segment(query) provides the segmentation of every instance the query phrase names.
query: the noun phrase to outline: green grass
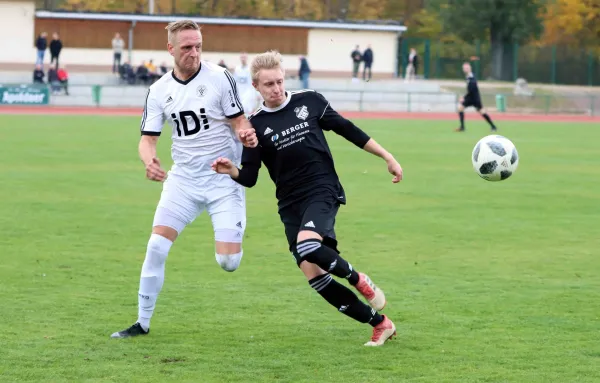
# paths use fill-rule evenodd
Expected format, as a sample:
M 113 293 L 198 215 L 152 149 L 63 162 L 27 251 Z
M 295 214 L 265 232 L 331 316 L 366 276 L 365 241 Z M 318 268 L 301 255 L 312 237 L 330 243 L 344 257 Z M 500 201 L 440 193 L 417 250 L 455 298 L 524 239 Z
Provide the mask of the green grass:
M 137 156 L 139 118 L 0 116 L 0 170 L 3 181 L 0 190 L 0 382 L 375 382 L 598 382 L 600 378 L 600 258 L 600 168 L 598 164 L 600 129 L 592 124 L 500 123 L 500 132 L 513 140 L 520 153 L 520 167 L 510 180 L 499 183 L 484 182 L 471 170 L 470 155 L 474 143 L 489 131 L 477 118 L 468 120 L 466 134 L 453 133 L 456 122 L 396 121 L 357 121 L 360 125 L 395 154 L 405 169 L 405 181 L 395 186 L 383 163 L 331 134 L 330 142 L 349 203 L 340 210 L 337 227 L 342 253 L 357 269 L 366 271 L 386 291 L 389 303 L 385 311 L 396 323 L 399 337 L 377 350 L 361 346 L 370 337 L 370 328 L 339 314 L 311 290 L 288 253 L 282 226 L 277 216 L 274 189 L 265 171 L 256 187 L 247 191 L 248 223 L 242 267 L 234 273 L 223 272 L 215 262 L 211 227 L 206 214 L 185 230 L 168 256 L 166 281 L 148 337 L 121 341 L 109 339 L 109 334 L 131 324 L 136 317 L 139 274 L 161 186 L 146 180 Z M 161 160 L 169 167 L 169 139 L 166 135 L 160 141 Z

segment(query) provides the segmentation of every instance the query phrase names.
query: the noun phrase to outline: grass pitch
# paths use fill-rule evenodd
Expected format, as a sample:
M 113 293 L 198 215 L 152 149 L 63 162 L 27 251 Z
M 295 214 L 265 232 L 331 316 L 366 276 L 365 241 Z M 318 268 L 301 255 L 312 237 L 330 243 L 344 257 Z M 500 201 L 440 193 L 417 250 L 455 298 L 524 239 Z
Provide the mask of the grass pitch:
M 175 243 L 168 260 L 165 286 L 159 298 L 150 336 L 139 339 L 111 340 L 108 335 L 133 323 L 136 318 L 139 274 L 161 185 L 146 181 L 137 154 L 139 117 L 0 116 L 0 170 L 3 181 L 0 190 L 0 381 L 89 382 L 463 382 L 596 382 L 600 380 L 600 257 L 600 169 L 598 165 L 600 130 L 594 124 L 499 123 L 500 133 L 514 141 L 520 154 L 520 167 L 512 178 L 500 183 L 485 182 L 472 171 L 470 157 L 474 143 L 489 131 L 476 117 L 467 121 L 467 133 L 452 133 L 457 122 L 395 121 L 356 121 L 362 127 L 397 156 L 405 171 L 405 181 L 394 186 L 383 162 L 333 135 L 328 135 L 349 203 L 340 210 L 337 228 L 342 254 L 357 268 L 368 273 L 387 293 L 389 303 L 384 312 L 396 322 L 399 338 L 378 349 L 362 347 L 372 330 L 338 313 L 311 290 L 289 254 L 276 209 L 274 189 L 264 168 L 258 186 L 247 191 L 248 225 L 241 268 L 233 274 L 222 271 L 214 260 L 212 232 L 207 215 L 200 216 Z M 159 143 L 162 163 L 169 167 L 169 136 L 165 135 Z

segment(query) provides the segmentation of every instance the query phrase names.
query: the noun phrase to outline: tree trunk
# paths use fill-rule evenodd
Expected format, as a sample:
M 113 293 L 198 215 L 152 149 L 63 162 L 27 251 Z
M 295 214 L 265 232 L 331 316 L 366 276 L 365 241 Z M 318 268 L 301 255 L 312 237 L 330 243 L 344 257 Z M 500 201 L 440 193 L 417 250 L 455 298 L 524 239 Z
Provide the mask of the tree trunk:
M 514 44 L 509 41 L 503 41 L 504 49 L 504 53 L 502 59 L 502 75 L 501 79 L 504 81 L 514 81 L 514 75 L 513 71 L 514 61 Z
M 500 35 L 500 29 L 493 24 L 492 24 L 490 29 L 491 51 L 491 77 L 496 80 L 500 80 L 502 77 L 503 58 L 504 52 L 504 45 L 502 39 Z
M 513 81 L 514 73 L 513 74 L 514 58 L 514 44 L 508 39 L 502 36 L 499 28 L 492 24 L 490 31 L 491 47 L 492 69 L 492 78 L 496 80 L 507 81 Z

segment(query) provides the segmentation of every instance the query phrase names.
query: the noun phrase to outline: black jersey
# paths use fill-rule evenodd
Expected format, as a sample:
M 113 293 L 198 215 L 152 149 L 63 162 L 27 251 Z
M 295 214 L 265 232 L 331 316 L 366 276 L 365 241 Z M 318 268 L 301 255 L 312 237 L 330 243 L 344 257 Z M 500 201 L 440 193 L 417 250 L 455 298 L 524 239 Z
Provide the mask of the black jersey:
M 464 97 L 465 102 L 476 103 L 481 101 L 479 100 L 481 100 L 479 91 L 477 81 L 473 74 L 472 73 L 467 76 L 466 80 L 467 84 L 467 93 Z
M 267 168 L 270 176 L 276 186 L 276 196 L 281 208 L 318 193 L 331 193 L 344 205 L 345 195 L 334 166 L 334 162 L 324 132 L 330 130 L 342 136 L 362 149 L 371 138 L 351 122 L 341 116 L 331 108 L 328 101 L 320 94 L 310 89 L 296 92 L 287 92 L 287 98 L 281 106 L 273 109 L 263 106 L 249 118 L 256 132 L 259 144 L 254 148 L 243 147 L 242 166 L 237 182 L 247 187 L 252 187 L 256 183 L 261 163 Z

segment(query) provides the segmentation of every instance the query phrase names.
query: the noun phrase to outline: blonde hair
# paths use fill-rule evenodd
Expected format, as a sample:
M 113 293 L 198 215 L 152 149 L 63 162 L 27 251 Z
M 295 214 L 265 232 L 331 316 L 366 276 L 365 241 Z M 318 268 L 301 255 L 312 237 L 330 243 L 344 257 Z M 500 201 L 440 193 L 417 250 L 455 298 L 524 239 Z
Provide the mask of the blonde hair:
M 169 23 L 165 28 L 168 32 L 168 41 L 172 43 L 174 39 L 179 32 L 183 30 L 195 30 L 200 31 L 200 27 L 197 23 L 192 20 L 187 19 L 185 20 L 181 20 Z
M 258 82 L 258 77 L 259 71 L 264 69 L 268 70 L 278 68 L 285 72 L 281 64 L 283 60 L 281 55 L 277 50 L 272 50 L 264 53 L 260 54 L 253 59 L 251 65 L 251 74 L 253 82 Z

